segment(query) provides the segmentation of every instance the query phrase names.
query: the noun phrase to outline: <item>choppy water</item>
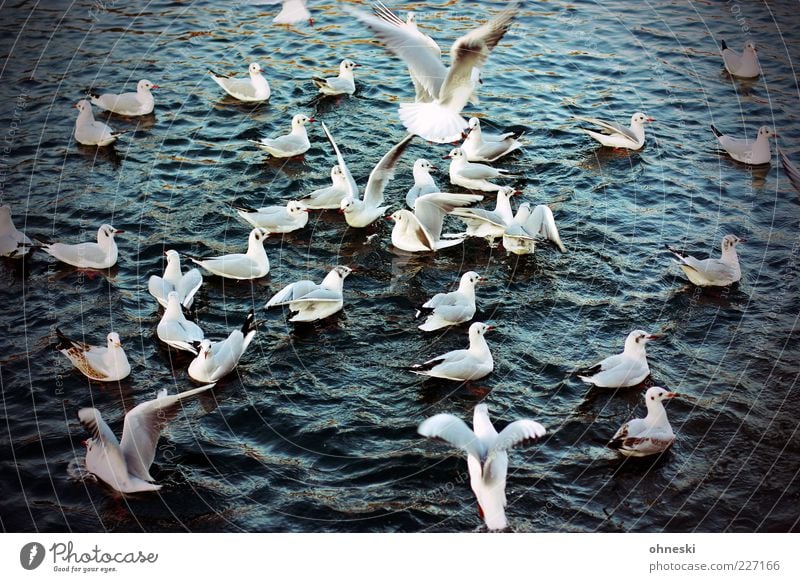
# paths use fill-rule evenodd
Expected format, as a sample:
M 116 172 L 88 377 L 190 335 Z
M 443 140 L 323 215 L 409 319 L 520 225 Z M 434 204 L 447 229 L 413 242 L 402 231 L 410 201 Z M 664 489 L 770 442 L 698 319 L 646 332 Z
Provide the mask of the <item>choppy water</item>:
M 520 175 L 525 200 L 551 203 L 569 254 L 543 244 L 534 257 L 512 258 L 478 240 L 433 256 L 402 257 L 391 250 L 389 223 L 354 232 L 336 212 L 316 213 L 305 230 L 265 243 L 274 270 L 253 285 L 209 277 L 197 300 L 196 318 L 212 338 L 224 335 L 254 306 L 264 323 L 236 373 L 169 427 L 160 441 L 154 474 L 165 486 L 161 494 L 120 499 L 79 474 L 85 432 L 75 420 L 78 407 L 96 405 L 119 435 L 123 413 L 161 388 L 187 389 L 186 359 L 171 360 L 153 338 L 159 313 L 145 286 L 148 275 L 161 272 L 164 246 L 193 254 L 239 252 L 249 230 L 223 203 L 237 199 L 255 205 L 278 203 L 326 184 L 333 157 L 318 125 L 310 129 L 313 146 L 302 161 L 269 162 L 243 140 L 283 132 L 292 113 L 313 111 L 311 76 L 334 71 L 344 56 L 359 62 L 356 96 L 326 103 L 316 111 L 342 145 L 356 179 L 362 183 L 379 156 L 403 135 L 394 108 L 412 94 L 404 67 L 346 19 L 335 1 L 316 4 L 316 26 L 292 30 L 269 25 L 274 9 L 219 2 L 150 2 L 140 10 L 112 1 L 2 4 L 2 203 L 11 203 L 19 228 L 64 239 L 91 238 L 102 221 L 122 229 L 119 264 L 109 275 L 89 278 L 38 253 L 23 264 L 0 263 L 2 413 L 0 459 L 0 525 L 8 531 L 471 531 L 480 526 L 461 455 L 415 435 L 419 421 L 442 410 L 468 418 L 475 403 L 485 399 L 498 426 L 520 417 L 533 417 L 550 429 L 542 443 L 510 454 L 508 518 L 515 531 L 796 531 L 798 495 L 798 196 L 777 166 L 749 169 L 718 155 L 708 124 L 739 134 L 773 123 L 787 152 L 799 161 L 798 88 L 793 67 L 800 55 L 795 3 L 682 2 L 529 2 L 484 73 L 479 112 L 496 125 L 521 124 L 528 129 L 527 147 L 503 164 Z M 626 333 L 638 327 L 667 335 L 648 349 L 655 382 L 686 395 L 667 409 L 678 437 L 671 452 L 656 463 L 624 463 L 603 444 L 623 421 L 643 411 L 641 392 L 589 389 L 570 373 L 620 349 Z M 496 372 L 470 388 L 421 379 L 394 367 L 465 345 L 466 327 L 423 336 L 412 319 L 415 304 L 451 285 L 469 268 L 491 279 L 479 291 L 479 318 L 501 326 L 488 339 L 496 360 Z M 73 106 L 86 86 L 131 87 L 142 77 L 161 85 L 155 115 L 136 123 L 112 115 L 110 125 L 133 132 L 110 151 L 79 147 L 72 139 Z M 345 282 L 345 313 L 324 325 L 294 329 L 280 310 L 262 311 L 265 300 L 285 283 L 302 278 L 319 279 L 338 262 L 360 269 Z M 697 292 L 661 250 L 666 242 L 713 254 L 728 231 L 749 239 L 740 249 L 744 280 L 729 292 Z M 122 336 L 134 371 L 119 385 L 90 384 L 52 347 L 54 326 L 97 343 L 112 328 Z M 599 150 L 567 120 L 573 113 L 625 120 L 638 109 L 656 118 L 643 151 L 630 155 Z M 445 46 L 503 3 L 437 1 L 392 3 L 393 8 L 419 11 L 421 25 Z M 207 68 L 241 71 L 251 59 L 262 63 L 274 91 L 270 104 L 253 107 L 231 103 L 205 73 Z M 758 43 L 765 76 L 753 82 L 731 80 L 723 71 L 714 38 L 739 48 L 748 35 Z M 386 195 L 399 208 L 410 183 L 410 167 L 415 157 L 439 158 L 448 148 L 415 141 Z

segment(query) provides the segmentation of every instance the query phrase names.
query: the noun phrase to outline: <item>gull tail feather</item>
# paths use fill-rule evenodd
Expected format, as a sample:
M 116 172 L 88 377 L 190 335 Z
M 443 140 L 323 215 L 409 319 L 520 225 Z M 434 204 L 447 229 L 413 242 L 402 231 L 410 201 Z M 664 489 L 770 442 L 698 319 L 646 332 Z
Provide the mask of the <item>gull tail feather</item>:
M 401 120 L 408 131 L 434 143 L 453 143 L 461 140 L 463 131 L 467 128 L 468 124 L 459 114 L 450 109 L 435 102 L 427 103 L 404 103 L 400 105 L 399 114 Z
M 712 123 L 710 126 L 710 127 L 712 131 L 717 138 L 719 138 L 723 136 L 723 133 L 716 128 Z

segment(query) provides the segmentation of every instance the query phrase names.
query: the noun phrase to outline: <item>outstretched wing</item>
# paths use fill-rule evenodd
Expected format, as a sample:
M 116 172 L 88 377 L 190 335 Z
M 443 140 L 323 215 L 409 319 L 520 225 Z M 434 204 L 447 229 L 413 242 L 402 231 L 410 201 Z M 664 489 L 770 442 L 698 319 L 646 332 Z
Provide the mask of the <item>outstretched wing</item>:
M 459 418 L 451 414 L 442 413 L 429 418 L 422 422 L 418 428 L 418 433 L 425 437 L 443 440 L 452 446 L 463 450 L 481 461 L 485 458 L 486 452 L 481 442 L 470 428 Z
M 340 169 L 346 178 L 348 186 L 348 194 L 355 199 L 359 198 L 358 188 L 356 183 L 350 172 L 338 147 L 324 122 L 321 122 L 322 127 L 332 146 L 336 155 Z
M 384 191 L 387 184 L 394 176 L 394 171 L 398 161 L 414 137 L 414 134 L 409 133 L 397 144 L 393 147 L 385 154 L 374 168 L 370 174 L 364 195 L 364 202 L 367 206 L 376 207 L 380 206 L 384 201 Z
M 537 205 L 533 210 L 526 223 L 526 230 L 531 233 L 538 234 L 554 242 L 562 253 L 567 252 L 561 240 L 551 209 L 545 205 Z

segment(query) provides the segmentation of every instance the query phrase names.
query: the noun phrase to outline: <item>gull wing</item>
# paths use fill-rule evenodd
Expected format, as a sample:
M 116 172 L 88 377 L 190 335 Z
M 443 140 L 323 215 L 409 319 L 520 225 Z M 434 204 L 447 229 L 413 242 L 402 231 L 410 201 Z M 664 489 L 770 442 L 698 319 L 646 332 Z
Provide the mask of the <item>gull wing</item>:
M 485 448 L 483 444 L 463 420 L 451 414 L 442 413 L 429 418 L 422 422 L 418 428 L 418 433 L 425 437 L 443 440 L 452 446 L 463 450 L 478 459 L 484 459 L 486 454 Z
M 619 135 L 628 139 L 635 143 L 639 143 L 634 133 L 629 128 L 614 122 L 605 121 L 594 118 L 576 116 L 572 118 L 589 123 L 601 128 L 606 135 Z
M 393 147 L 385 154 L 374 168 L 370 174 L 364 195 L 364 202 L 367 206 L 378 207 L 384 202 L 384 190 L 389 181 L 393 179 L 397 163 L 404 152 L 415 136 L 409 133 L 397 144 Z
M 354 199 L 358 199 L 359 197 L 358 187 L 350 172 L 336 143 L 324 122 L 321 122 L 322 127 L 332 146 L 336 155 L 340 169 L 346 178 L 348 186 L 348 194 Z M 383 160 L 381 160 L 376 168 L 378 167 Z

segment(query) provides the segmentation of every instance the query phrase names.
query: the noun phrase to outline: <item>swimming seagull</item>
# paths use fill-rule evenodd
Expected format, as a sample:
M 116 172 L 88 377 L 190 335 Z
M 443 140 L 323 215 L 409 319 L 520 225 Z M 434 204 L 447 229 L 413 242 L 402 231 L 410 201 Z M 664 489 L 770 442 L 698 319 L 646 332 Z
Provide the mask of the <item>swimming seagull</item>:
M 264 229 L 256 228 L 250 232 L 248 240 L 248 248 L 246 254 L 231 254 L 213 258 L 203 259 L 188 257 L 195 263 L 214 274 L 227 278 L 239 280 L 247 280 L 260 278 L 265 276 L 269 273 L 270 265 L 263 243 L 269 235 Z
M 232 371 L 237 365 L 242 355 L 250 344 L 256 333 L 256 325 L 254 319 L 254 312 L 250 310 L 241 328 L 233 330 L 226 339 L 218 342 L 211 342 L 208 338 L 201 341 L 198 355 L 189 365 L 188 374 L 195 381 L 205 383 L 215 383 Z
M 442 440 L 452 446 L 467 452 L 467 460 L 470 477 L 470 484 L 478 502 L 479 514 L 489 530 L 502 530 L 508 526 L 505 514 L 506 498 L 505 490 L 508 465 L 508 450 L 534 441 L 546 435 L 546 429 L 539 423 L 526 418 L 509 423 L 499 434 L 489 419 L 487 404 L 481 403 L 474 408 L 473 431 L 459 418 L 451 414 L 438 414 L 423 421 L 418 428 L 418 432 L 423 436 Z
M 405 209 L 396 210 L 389 218 L 395 222 L 391 235 L 392 245 L 398 249 L 409 252 L 422 252 L 439 250 L 460 244 L 464 239 L 460 236 L 451 240 L 442 240 L 442 229 L 445 215 L 458 207 L 467 206 L 483 199 L 483 195 L 463 194 L 454 194 L 442 192 L 423 195 L 416 199 L 413 213 Z
M 259 141 L 253 140 L 248 141 L 267 151 L 272 156 L 278 158 L 286 158 L 300 155 L 306 152 L 310 148 L 310 144 L 305 125 L 316 120 L 301 114 L 296 114 L 292 120 L 292 128 L 291 133 L 274 138 L 263 138 Z
M 176 290 L 168 293 L 168 303 L 165 311 L 157 327 L 157 337 L 163 342 L 176 349 L 190 352 L 197 356 L 197 349 L 195 345 L 200 343 L 204 338 L 204 333 L 199 326 L 185 317 Z
M 317 87 L 319 93 L 329 96 L 341 95 L 345 94 L 352 95 L 355 91 L 354 73 L 353 69 L 359 65 L 350 60 L 346 59 L 341 61 L 339 69 L 339 74 L 337 77 L 325 78 L 313 77 L 312 80 Z
M 106 346 L 92 346 L 67 338 L 57 327 L 56 332 L 59 341 L 56 348 L 69 359 L 76 368 L 87 377 L 93 380 L 105 382 L 112 382 L 122 380 L 130 374 L 131 368 L 122 345 L 118 334 L 114 332 L 108 333 Z
M 349 189 L 348 180 L 340 166 L 336 165 L 331 168 L 331 179 L 332 185 L 321 189 L 316 190 L 307 195 L 302 197 L 300 201 L 306 208 L 315 210 L 332 209 L 339 209 L 341 205 L 341 201 L 348 195 Z
M 179 303 L 186 309 L 190 308 L 196 293 L 202 285 L 203 281 L 202 275 L 198 269 L 193 268 L 185 273 L 181 272 L 180 256 L 176 250 L 167 250 L 164 254 L 168 260 L 162 276 L 152 275 L 148 282 L 148 291 L 158 302 L 163 307 L 167 307 L 169 293 L 173 291 L 177 292 Z
M 137 85 L 137 91 L 119 94 L 109 93 L 100 94 L 94 87 L 86 92 L 90 98 L 92 104 L 102 109 L 124 116 L 140 116 L 147 115 L 153 112 L 154 106 L 154 98 L 150 90 L 161 88 L 147 79 L 141 79 Z
M 344 279 L 354 270 L 345 266 L 337 266 L 329 272 L 319 285 L 309 280 L 303 280 L 287 285 L 266 303 L 265 308 L 283 305 L 289 305 L 289 309 L 296 314 L 288 321 L 295 322 L 311 322 L 326 318 L 340 311 L 343 306 L 343 287 Z
M 761 126 L 758 131 L 755 141 L 748 139 L 733 138 L 727 135 L 723 135 L 714 125 L 710 126 L 720 145 L 730 157 L 737 161 L 750 165 L 758 165 L 770 163 L 772 155 L 769 139 L 771 137 L 780 137 L 767 126 Z
M 536 242 L 544 238 L 552 241 L 562 253 L 567 252 L 561 240 L 551 209 L 545 205 L 538 205 L 532 209 L 530 204 L 526 202 L 520 205 L 512 222 L 505 230 L 503 234 L 503 247 L 510 253 L 521 255 L 534 253 Z
M 490 191 L 495 191 L 499 190 L 503 187 L 489 181 L 490 180 L 515 177 L 503 169 L 497 169 L 484 164 L 469 162 L 463 152 L 460 148 L 455 148 L 443 159 L 451 159 L 449 170 L 450 180 L 451 184 L 458 185 L 471 190 Z
M 21 258 L 30 252 L 30 249 L 33 244 L 30 238 L 16 228 L 12 219 L 10 206 L 6 205 L 0 206 L 0 257 L 12 258 L 16 259 Z
M 284 206 L 269 206 L 256 209 L 242 204 L 229 204 L 242 218 L 254 227 L 264 229 L 268 234 L 279 233 L 288 233 L 305 227 L 308 221 L 308 210 L 303 203 L 296 201 L 290 201 Z
M 733 76 L 744 78 L 753 78 L 757 77 L 761 74 L 761 70 L 755 45 L 752 41 L 747 41 L 744 46 L 742 53 L 738 53 L 727 46 L 726 42 L 722 39 L 721 44 L 721 52 L 726 70 Z
M 485 377 L 493 371 L 494 365 L 491 353 L 484 337 L 486 333 L 494 329 L 492 326 L 479 322 L 474 322 L 469 329 L 469 348 L 451 351 L 423 363 L 411 366 L 409 370 L 416 374 L 458 381 L 476 380 Z
M 661 387 L 653 386 L 645 394 L 645 400 L 647 408 L 647 416 L 642 419 L 632 419 L 619 428 L 607 445 L 611 448 L 617 450 L 623 455 L 631 457 L 643 457 L 664 452 L 671 446 L 675 439 L 675 435 L 669 423 L 663 401 L 680 396 L 676 393 L 670 392 Z
M 155 457 L 161 431 L 176 417 L 184 402 L 210 389 L 214 385 L 208 385 L 174 395 L 167 396 L 167 389 L 160 390 L 155 399 L 140 403 L 125 415 L 121 442 L 118 440 L 102 417 L 100 411 L 94 408 L 83 408 L 78 411 L 78 418 L 84 428 L 93 435 L 85 442 L 86 452 L 85 464 L 88 471 L 117 491 L 123 493 L 133 493 L 159 490 L 162 486 L 155 483 L 149 471 Z
M 441 192 L 430 173 L 432 171 L 436 171 L 436 168 L 430 164 L 428 160 L 420 158 L 415 161 L 412 170 L 414 181 L 413 187 L 407 192 L 406 199 L 407 206 L 413 210 L 416 199 L 423 195 L 437 192 Z
M 592 124 L 599 127 L 602 133 L 582 128 L 581 130 L 604 146 L 623 149 L 640 150 L 645 142 L 645 131 L 644 124 L 655 120 L 638 111 L 632 115 L 630 127 L 625 127 L 614 122 L 599 120 L 599 119 L 576 116 L 572 119 Z
M 340 210 L 345 216 L 346 222 L 350 227 L 359 228 L 365 227 L 384 215 L 389 206 L 382 206 L 384 199 L 384 191 L 388 183 L 394 176 L 394 170 L 400 158 L 414 137 L 414 134 L 408 134 L 385 154 L 371 171 L 364 193 L 363 199 L 359 199 L 358 188 L 335 141 L 323 121 L 322 126 L 336 154 L 339 168 L 341 168 L 346 180 L 348 194 L 340 201 Z
M 498 44 L 510 27 L 521 6 L 521 2 L 513 1 L 493 19 L 458 39 L 451 48 L 451 68 L 445 67 L 435 49 L 414 24 L 405 23 L 394 15 L 387 15 L 388 9 L 377 7 L 378 16 L 347 8 L 348 12 L 373 32 L 389 50 L 406 62 L 413 80 L 427 92 L 418 102 L 400 104 L 399 115 L 407 130 L 432 142 L 445 143 L 458 141 L 468 124 L 459 114 L 470 99 L 480 80 L 480 71 L 487 61 L 490 51 Z M 418 88 L 417 97 L 421 96 Z
M 796 190 L 800 193 L 800 169 L 792 163 L 792 162 L 780 148 L 779 150 L 779 154 L 782 165 L 785 172 L 790 181 Z
M 493 246 L 495 239 L 503 236 L 506 230 L 514 220 L 514 216 L 510 201 L 511 197 L 519 193 L 511 187 L 502 187 L 497 191 L 496 206 L 494 210 L 489 210 L 478 208 L 456 208 L 450 213 L 465 223 L 467 227 L 462 236 L 484 238 Z
M 94 119 L 90 102 L 87 100 L 81 100 L 74 106 L 79 112 L 75 125 L 74 136 L 77 142 L 83 145 L 96 146 L 104 146 L 109 145 L 116 141 L 117 137 L 127 132 L 123 131 L 115 131 L 107 125 Z
M 712 258 L 701 260 L 683 253 L 668 246 L 666 248 L 677 258 L 676 262 L 681 268 L 692 283 L 701 287 L 718 286 L 723 287 L 738 282 L 741 278 L 741 273 L 738 256 L 736 250 L 736 245 L 745 241 L 731 234 L 723 237 L 721 245 L 721 255 L 720 259 Z
M 617 388 L 636 386 L 646 379 L 650 373 L 649 366 L 647 362 L 645 346 L 647 342 L 661 337 L 641 330 L 634 330 L 626 338 L 623 352 L 605 359 L 587 369 L 581 371 L 578 377 L 583 381 L 600 387 Z
M 271 95 L 271 90 L 267 79 L 262 75 L 263 70 L 258 63 L 251 63 L 248 68 L 249 78 L 237 78 L 222 74 L 209 70 L 209 73 L 214 81 L 230 96 L 240 101 L 247 102 L 262 102 L 268 100 Z
M 418 319 L 423 314 L 428 316 L 425 322 L 417 328 L 423 331 L 432 331 L 446 327 L 460 324 L 471 320 L 476 313 L 476 305 L 475 288 L 478 283 L 487 280 L 474 271 L 470 271 L 462 274 L 457 290 L 447 293 L 438 293 L 422 305 L 415 315 Z
M 116 263 L 118 256 L 118 251 L 114 236 L 123 232 L 108 224 L 102 224 L 98 230 L 97 235 L 97 242 L 90 242 L 74 244 L 56 243 L 42 243 L 40 248 L 58 260 L 79 268 L 101 270 L 110 268 Z
M 520 148 L 522 144 L 517 140 L 522 137 L 522 133 L 508 132 L 498 135 L 484 133 L 481 128 L 480 120 L 473 116 L 468 123 L 467 135 L 460 147 L 469 162 L 493 162 Z

